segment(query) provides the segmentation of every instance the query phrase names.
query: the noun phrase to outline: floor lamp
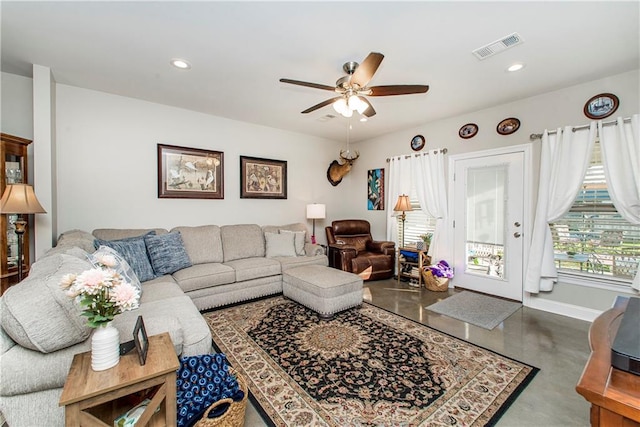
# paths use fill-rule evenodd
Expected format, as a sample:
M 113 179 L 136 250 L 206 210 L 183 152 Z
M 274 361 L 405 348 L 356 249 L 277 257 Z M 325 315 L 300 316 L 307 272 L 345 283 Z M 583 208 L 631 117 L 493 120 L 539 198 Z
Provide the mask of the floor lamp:
M 47 213 L 40 204 L 36 197 L 32 186 L 27 184 L 8 184 L 0 201 L 0 214 L 10 215 L 11 214 L 18 214 L 18 219 L 14 222 L 15 232 L 18 238 L 18 257 L 17 264 L 19 281 L 23 280 L 23 237 L 27 226 L 27 222 L 23 217 L 24 215 L 40 213 Z
M 402 243 L 401 247 L 404 247 L 405 227 L 406 214 L 404 213 L 407 211 L 412 211 L 411 202 L 410 204 L 409 196 L 405 195 L 400 195 L 395 206 L 393 210 L 397 212 L 403 212 L 399 217 L 402 223 Z
M 313 232 L 311 238 L 311 242 L 316 245 L 315 226 L 315 219 L 324 219 L 326 216 L 326 206 L 323 204 L 310 204 L 306 206 L 306 219 L 313 219 Z

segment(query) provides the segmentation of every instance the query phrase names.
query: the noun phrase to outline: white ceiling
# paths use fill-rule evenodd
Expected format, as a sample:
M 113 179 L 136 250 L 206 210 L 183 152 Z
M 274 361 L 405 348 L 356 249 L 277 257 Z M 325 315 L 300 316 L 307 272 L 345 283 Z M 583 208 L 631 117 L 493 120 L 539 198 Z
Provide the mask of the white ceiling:
M 354 120 L 351 138 L 355 141 L 444 118 L 471 112 L 606 76 L 640 68 L 640 5 L 639 1 L 545 2 L 334 2 L 1 2 L 2 71 L 31 77 L 31 63 L 50 67 L 56 82 L 180 107 L 237 120 L 338 140 L 345 138 L 347 119 L 318 120 L 335 111 L 329 106 L 303 116 L 301 111 L 334 95 L 330 92 L 280 83 L 280 77 L 331 85 L 343 75 L 342 64 L 348 61 L 361 62 L 371 50 L 386 56 L 370 85 L 430 84 L 427 94 L 369 98 L 378 114 L 364 124 Z M 521 34 L 524 43 L 479 62 L 471 51 L 514 32 Z M 170 58 L 186 58 L 194 67 L 189 71 L 177 70 L 169 65 Z M 508 73 L 504 70 L 514 62 L 524 62 L 527 66 L 520 72 Z

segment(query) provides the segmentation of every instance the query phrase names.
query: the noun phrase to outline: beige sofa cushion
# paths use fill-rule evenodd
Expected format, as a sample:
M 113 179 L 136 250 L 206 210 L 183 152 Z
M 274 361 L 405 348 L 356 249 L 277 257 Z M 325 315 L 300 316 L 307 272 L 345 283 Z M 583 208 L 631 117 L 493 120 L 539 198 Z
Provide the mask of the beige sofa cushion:
M 231 267 L 235 270 L 236 282 L 240 282 L 260 278 L 277 275 L 281 274 L 281 264 L 276 259 L 261 257 L 255 258 L 247 258 L 230 261 L 225 263 L 224 265 Z
M 219 263 L 223 262 L 223 254 L 220 227 L 213 225 L 207 225 L 203 226 L 193 226 L 195 227 L 182 226 L 173 228 L 171 232 L 177 231 L 181 234 L 185 249 L 193 265 L 208 263 Z
M 265 257 L 265 243 L 262 229 L 257 224 L 243 224 L 241 225 L 226 225 L 221 227 L 222 244 L 224 252 L 224 262 L 240 259 L 255 257 Z
M 67 254 L 56 254 L 42 259 L 35 263 L 28 277 L 20 283 L 9 288 L 1 299 L 0 321 L 5 332 L 17 343 L 26 348 L 44 353 L 53 352 L 74 345 L 87 339 L 92 331 L 86 324 L 86 318 L 81 315 L 81 309 L 60 287 L 60 281 L 65 274 L 78 274 L 92 267 L 88 261 Z
M 219 263 L 209 263 L 205 264 L 198 264 L 176 272 L 172 275 L 182 290 L 185 292 L 226 284 L 233 283 L 236 279 L 236 274 L 232 267 Z

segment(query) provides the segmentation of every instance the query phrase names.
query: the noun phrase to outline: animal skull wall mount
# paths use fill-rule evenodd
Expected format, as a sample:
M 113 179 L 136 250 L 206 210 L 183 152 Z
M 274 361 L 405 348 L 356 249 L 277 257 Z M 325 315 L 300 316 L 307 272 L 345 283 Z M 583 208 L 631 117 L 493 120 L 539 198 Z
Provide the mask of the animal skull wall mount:
M 344 155 L 344 151 L 342 149 L 340 152 L 340 157 L 341 163 L 337 160 L 333 160 L 329 166 L 327 173 L 327 177 L 329 182 L 334 186 L 336 186 L 342 181 L 343 177 L 349 173 L 353 164 L 359 157 L 359 152 L 357 151 L 355 152 L 355 156 L 349 156 L 347 151 L 347 156 Z

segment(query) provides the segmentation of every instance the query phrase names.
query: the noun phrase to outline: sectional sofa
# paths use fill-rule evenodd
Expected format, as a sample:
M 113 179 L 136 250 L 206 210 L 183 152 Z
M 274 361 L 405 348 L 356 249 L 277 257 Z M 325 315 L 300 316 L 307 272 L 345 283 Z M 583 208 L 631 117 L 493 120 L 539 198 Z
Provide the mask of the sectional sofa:
M 91 329 L 87 327 L 79 309 L 59 286 L 61 278 L 68 273 L 79 273 L 91 267 L 91 254 L 100 246 L 111 247 L 124 257 L 141 283 L 140 308 L 117 315 L 113 322 L 119 331 L 121 342 L 130 340 L 137 316 L 142 315 L 149 335 L 169 332 L 177 354 L 187 356 L 211 352 L 211 335 L 200 311 L 282 292 L 284 271 L 299 266 L 329 264 L 323 248 L 310 243 L 305 225 L 261 226 L 254 224 L 178 227 L 171 229 L 95 229 L 92 233 L 76 230 L 62 233 L 57 244 L 32 266 L 29 276 L 20 283 L 8 289 L 0 299 L 0 409 L 10 427 L 35 426 L 63 426 L 64 413 L 58 402 L 74 354 L 90 350 Z

